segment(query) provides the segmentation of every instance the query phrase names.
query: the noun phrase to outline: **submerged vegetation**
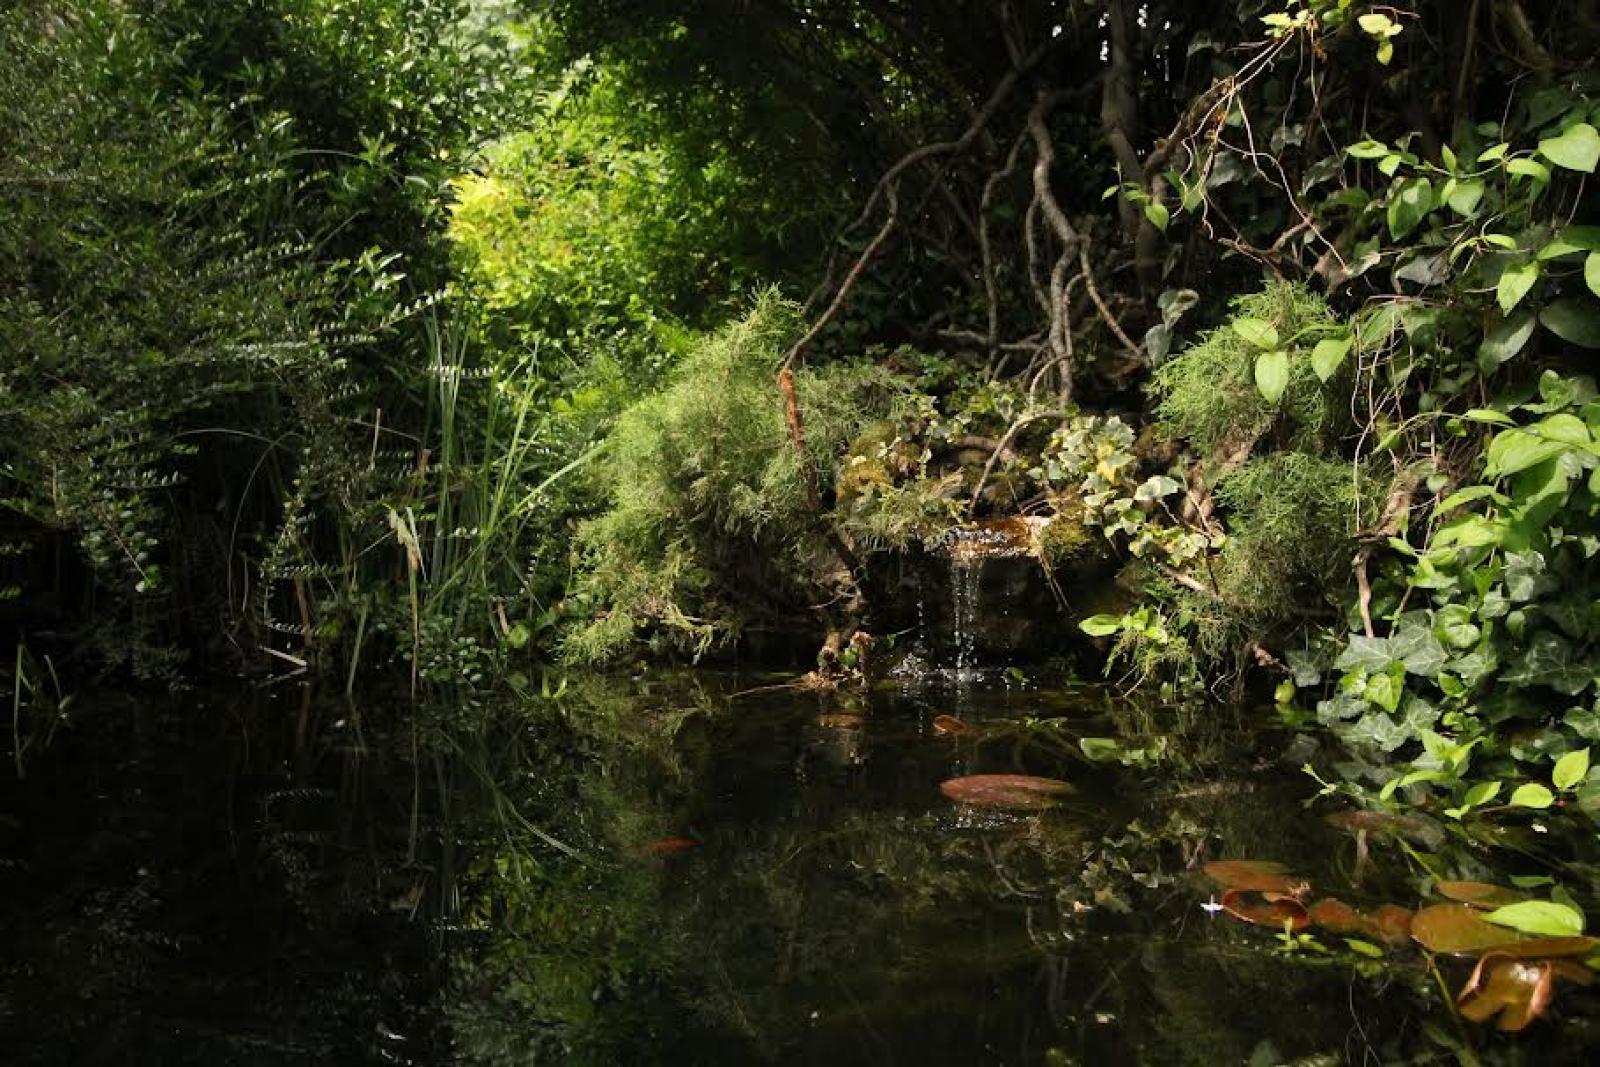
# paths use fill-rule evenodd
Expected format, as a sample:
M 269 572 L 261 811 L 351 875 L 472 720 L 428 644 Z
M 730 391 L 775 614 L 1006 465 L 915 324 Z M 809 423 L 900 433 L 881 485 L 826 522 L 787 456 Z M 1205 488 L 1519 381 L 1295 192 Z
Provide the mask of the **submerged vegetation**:
M 923 678 L 946 631 L 961 686 L 985 656 L 1012 670 L 1076 674 L 1185 712 L 1239 704 L 1319 803 L 1342 802 L 1368 848 L 1392 851 L 1417 899 L 1465 881 L 1523 895 L 1480 920 L 1461 900 L 1420 943 L 1430 953 L 1527 903 L 1577 943 L 1599 901 L 1600 745 L 1600 332 L 1600 9 L 1555 0 L 1107 2 L 501 0 L 23 0 L 0 10 L 0 612 L 15 776 L 80 728 L 77 694 L 127 682 L 166 692 L 238 675 L 357 690 L 402 677 L 411 720 L 430 699 L 454 702 L 462 726 L 513 693 L 552 713 L 567 679 L 598 668 L 769 663 L 804 672 L 792 684 L 846 705 L 886 679 Z M 1583 985 L 1591 950 L 1531 956 L 1485 937 L 1456 1017 L 1518 1032 L 1545 1013 L 1558 980 Z M 1221 869 L 1225 909 L 1307 952 L 1304 927 L 1384 937 L 1375 911 L 1310 898 L 1261 866 Z M 995 782 L 953 775 L 947 794 L 1030 801 L 1042 776 Z M 1071 757 L 1159 764 L 1164 751 L 1088 738 Z

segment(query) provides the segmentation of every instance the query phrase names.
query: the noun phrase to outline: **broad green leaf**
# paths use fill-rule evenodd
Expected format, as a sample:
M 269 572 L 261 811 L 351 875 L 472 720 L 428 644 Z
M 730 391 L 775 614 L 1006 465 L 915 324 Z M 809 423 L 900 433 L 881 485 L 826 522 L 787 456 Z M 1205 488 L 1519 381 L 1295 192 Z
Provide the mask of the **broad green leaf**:
M 1600 226 L 1573 225 L 1565 228 L 1555 235 L 1538 253 L 1538 259 L 1546 260 L 1582 251 L 1600 252 Z
M 1515 790 L 1511 796 L 1509 802 L 1512 806 L 1540 809 L 1549 808 L 1554 800 L 1554 796 L 1549 789 L 1539 783 L 1526 783 Z
M 1165 233 L 1170 217 L 1169 209 L 1159 202 L 1151 202 L 1144 207 L 1144 216 L 1159 230 Z
M 1463 798 L 1463 806 L 1469 808 L 1477 807 L 1487 803 L 1497 797 L 1501 791 L 1502 783 L 1498 780 L 1478 783 L 1469 788 Z
M 1600 252 L 1591 252 L 1586 258 L 1584 266 L 1584 275 L 1586 283 L 1593 294 L 1600 298 Z
M 1536 259 L 1506 267 L 1502 273 L 1497 288 L 1497 300 L 1503 312 L 1508 313 L 1521 301 L 1538 279 L 1540 274 L 1540 266 Z
M 1085 757 L 1094 762 L 1104 762 L 1119 758 L 1121 747 L 1117 740 L 1104 737 L 1082 737 L 1080 741 L 1080 747 Z
M 1551 177 L 1549 169 L 1535 160 L 1518 158 L 1510 160 L 1506 163 L 1505 167 L 1508 173 L 1516 177 L 1527 177 L 1542 185 L 1548 185 Z
M 1511 426 L 1515 421 L 1503 412 L 1492 409 L 1482 408 L 1475 408 L 1467 411 L 1463 417 L 1473 421 Z
M 1559 789 L 1564 790 L 1571 789 L 1582 781 L 1588 773 L 1590 762 L 1590 749 L 1586 748 L 1568 753 L 1556 761 L 1552 776 L 1552 782 Z
M 1353 344 L 1353 336 L 1347 335 L 1342 337 L 1326 338 L 1318 342 L 1311 353 L 1311 365 L 1319 380 L 1326 382 L 1338 371 Z
M 1576 416 L 1569 413 L 1562 412 L 1547 417 L 1528 427 L 1528 431 L 1548 440 L 1581 447 L 1589 444 L 1592 440 L 1590 432 L 1586 424 Z
M 1568 446 L 1560 442 L 1550 440 L 1519 429 L 1508 429 L 1496 435 L 1487 450 L 1486 475 L 1492 479 L 1507 476 L 1532 467 L 1566 451 Z
M 1530 309 L 1521 309 L 1503 320 L 1487 332 L 1478 352 L 1478 365 L 1486 371 L 1492 370 L 1515 356 L 1524 348 L 1534 332 L 1536 317 Z
M 1254 370 L 1255 380 L 1258 390 L 1264 399 L 1270 404 L 1276 405 L 1287 387 L 1289 376 L 1289 357 L 1286 351 L 1280 349 L 1262 353 L 1257 357 Z
M 1583 934 L 1584 918 L 1581 912 L 1570 906 L 1552 901 L 1523 901 L 1495 909 L 1481 916 L 1488 922 L 1518 930 L 1525 933 L 1548 937 L 1575 937 Z
M 1570 127 L 1555 137 L 1542 139 L 1539 143 L 1539 153 L 1563 169 L 1593 174 L 1600 160 L 1600 132 L 1584 121 Z
M 1253 346 L 1264 349 L 1272 349 L 1277 347 L 1279 338 L 1278 331 L 1272 324 L 1261 319 L 1246 317 L 1232 319 L 1231 327 L 1236 334 Z
M 1509 142 L 1501 142 L 1479 153 L 1476 161 L 1480 163 L 1496 161 L 1502 159 L 1510 147 Z
M 1401 239 L 1411 232 L 1433 207 L 1433 192 L 1431 184 L 1425 177 L 1415 177 L 1401 184 L 1390 196 L 1387 214 L 1387 221 L 1393 239 Z
M 1540 323 L 1563 340 L 1581 347 L 1593 349 L 1600 348 L 1600 304 L 1588 297 L 1568 297 L 1552 302 L 1542 310 L 1539 317 Z
M 1079 629 L 1090 636 L 1098 637 L 1107 636 L 1119 632 L 1122 628 L 1122 618 L 1118 616 L 1102 614 L 1089 617 L 1080 622 Z
M 1135 490 L 1134 499 L 1139 502 L 1149 501 L 1159 499 L 1177 492 L 1181 489 L 1181 484 L 1169 476 L 1157 475 L 1146 480 Z
M 1499 496 L 1491 485 L 1474 485 L 1459 490 L 1443 500 L 1436 508 L 1437 514 L 1442 514 L 1464 504 L 1488 497 L 1494 497 Z
M 1485 192 L 1485 184 L 1482 180 L 1471 179 L 1459 181 L 1444 199 L 1452 210 L 1465 217 L 1470 217 L 1475 211 Z

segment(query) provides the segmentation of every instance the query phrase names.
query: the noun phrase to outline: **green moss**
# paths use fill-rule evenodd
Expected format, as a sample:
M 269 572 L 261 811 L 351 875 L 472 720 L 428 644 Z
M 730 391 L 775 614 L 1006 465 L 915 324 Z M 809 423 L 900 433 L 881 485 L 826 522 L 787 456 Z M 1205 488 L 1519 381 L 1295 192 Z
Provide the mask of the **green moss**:
M 789 434 L 776 374 L 781 355 L 800 326 L 798 309 L 770 291 L 759 296 L 749 314 L 693 347 L 664 389 L 623 412 L 607 442 L 603 485 L 609 509 L 579 529 L 581 563 L 575 600 L 586 618 L 562 640 L 565 656 L 579 662 L 605 661 L 625 651 L 642 628 L 651 628 L 657 641 L 696 655 L 736 636 L 753 610 L 771 610 L 774 601 L 813 603 L 820 559 L 828 556 L 806 486 L 808 478 L 823 487 L 832 481 L 834 457 L 891 407 L 897 389 L 885 371 L 844 365 L 796 374 L 811 471 L 807 472 Z
M 1255 318 L 1273 325 L 1283 346 L 1291 352 L 1289 383 L 1278 404 L 1269 404 L 1258 391 L 1254 378 L 1255 363 L 1262 350 L 1249 343 L 1228 322 L 1205 335 L 1201 342 L 1158 368 L 1150 387 L 1157 401 L 1155 410 L 1164 434 L 1190 441 L 1203 458 L 1226 456 L 1277 430 L 1292 447 L 1311 452 L 1320 451 L 1340 424 L 1344 395 L 1323 385 L 1310 367 L 1309 350 L 1316 340 L 1339 327 L 1324 301 L 1301 285 L 1277 280 L 1261 291 L 1235 300 L 1235 318 Z

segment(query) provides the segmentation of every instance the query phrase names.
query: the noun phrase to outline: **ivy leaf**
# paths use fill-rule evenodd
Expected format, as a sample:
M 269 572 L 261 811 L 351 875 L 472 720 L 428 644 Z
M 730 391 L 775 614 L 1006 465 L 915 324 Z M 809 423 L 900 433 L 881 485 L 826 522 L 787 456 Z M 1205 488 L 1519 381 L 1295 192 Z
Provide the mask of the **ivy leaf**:
M 1583 914 L 1571 906 L 1551 901 L 1522 901 L 1495 909 L 1481 916 L 1488 922 L 1518 930 L 1525 933 L 1546 937 L 1574 937 L 1582 935 L 1585 923 Z
M 1150 477 L 1135 490 L 1134 500 L 1142 502 L 1159 499 L 1179 491 L 1181 485 L 1173 478 L 1161 475 Z
M 1571 789 L 1583 780 L 1587 775 L 1590 763 L 1590 749 L 1586 748 L 1568 753 L 1556 761 L 1552 776 L 1553 784 L 1559 789 L 1564 790 Z
M 1509 802 L 1510 806 L 1540 809 L 1544 809 L 1550 807 L 1554 800 L 1554 796 L 1549 789 L 1539 783 L 1527 783 L 1517 788 L 1510 797 Z
M 1237 335 L 1256 348 L 1272 349 L 1277 347 L 1279 338 L 1276 328 L 1270 323 L 1260 319 L 1248 317 L 1240 317 L 1231 321 L 1231 327 Z
M 1276 405 L 1287 387 L 1289 375 L 1289 358 L 1286 350 L 1278 349 L 1263 353 L 1257 357 L 1254 370 L 1255 381 L 1259 392 L 1269 404 Z
M 1518 354 L 1526 345 L 1532 334 L 1537 321 L 1533 311 L 1523 309 L 1507 317 L 1487 332 L 1478 352 L 1478 365 L 1486 371 L 1492 370 Z
M 1509 314 L 1528 292 L 1540 277 L 1540 266 L 1537 260 L 1529 260 L 1522 263 L 1507 267 L 1502 273 L 1497 288 L 1497 298 L 1502 311 Z
M 1580 347 L 1592 349 L 1600 348 L 1600 306 L 1592 300 L 1580 297 L 1570 297 L 1554 301 L 1541 311 L 1539 321 L 1548 329 L 1562 339 Z
M 1579 122 L 1555 137 L 1542 139 L 1539 143 L 1539 153 L 1561 168 L 1592 174 L 1600 162 L 1600 133 L 1589 123 Z
M 1506 684 L 1516 686 L 1544 686 L 1568 696 L 1574 696 L 1586 690 L 1595 680 L 1595 666 L 1592 661 L 1575 654 L 1571 644 L 1557 634 L 1547 631 L 1540 631 L 1534 635 L 1523 655 L 1503 673 L 1502 678 Z
M 1353 344 L 1353 336 L 1347 335 L 1343 337 L 1326 338 L 1318 342 L 1311 353 L 1311 365 L 1319 380 L 1326 382 L 1338 371 Z
M 1398 240 L 1409 234 L 1433 207 L 1433 192 L 1431 184 L 1426 178 L 1418 177 L 1405 182 L 1391 195 L 1387 212 L 1387 220 L 1392 237 Z

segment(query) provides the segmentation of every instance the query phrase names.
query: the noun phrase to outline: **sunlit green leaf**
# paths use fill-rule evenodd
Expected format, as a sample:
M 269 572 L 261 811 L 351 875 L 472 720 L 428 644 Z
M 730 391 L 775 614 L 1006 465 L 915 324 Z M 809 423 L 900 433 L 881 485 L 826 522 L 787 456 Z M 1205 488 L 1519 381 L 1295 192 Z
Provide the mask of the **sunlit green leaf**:
M 1232 319 L 1231 327 L 1236 334 L 1250 344 L 1258 348 L 1271 349 L 1278 345 L 1278 331 L 1272 324 L 1261 319 L 1246 317 Z
M 1326 382 L 1338 371 L 1353 344 L 1353 337 L 1349 335 L 1340 337 L 1326 338 L 1318 342 L 1313 349 L 1310 359 L 1313 370 L 1321 381 Z
M 1571 906 L 1551 901 L 1523 901 L 1500 907 L 1483 915 L 1485 921 L 1534 935 L 1549 937 L 1575 937 L 1583 933 L 1585 923 L 1583 914 Z
M 1540 274 L 1540 266 L 1536 260 L 1530 260 L 1506 268 L 1502 273 L 1497 288 L 1497 298 L 1502 311 L 1508 313 L 1521 301 L 1538 279 Z
M 1552 775 L 1552 782 L 1559 790 L 1571 789 L 1584 779 L 1588 773 L 1590 762 L 1590 749 L 1584 748 L 1566 754 L 1557 760 Z
M 1587 122 L 1580 122 L 1570 127 L 1557 136 L 1543 139 L 1539 143 L 1539 153 L 1552 162 L 1565 169 L 1587 173 L 1593 173 L 1600 162 L 1600 132 Z
M 1263 353 L 1257 357 L 1254 370 L 1255 382 L 1262 397 L 1270 404 L 1277 404 L 1282 396 L 1287 386 L 1289 377 L 1289 357 L 1286 351 L 1280 349 Z
M 1547 808 L 1554 802 L 1554 796 L 1549 789 L 1539 783 L 1527 783 L 1515 789 L 1508 802 L 1513 806 L 1540 809 Z

